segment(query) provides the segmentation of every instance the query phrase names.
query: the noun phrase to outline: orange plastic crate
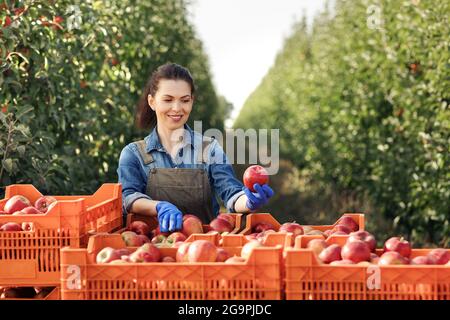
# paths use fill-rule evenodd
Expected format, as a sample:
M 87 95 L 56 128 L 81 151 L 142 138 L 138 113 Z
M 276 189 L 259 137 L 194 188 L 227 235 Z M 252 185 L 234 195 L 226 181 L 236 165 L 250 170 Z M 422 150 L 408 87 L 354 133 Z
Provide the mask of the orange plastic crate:
M 246 263 L 237 264 L 215 263 L 132 263 L 119 265 L 95 264 L 95 256 L 103 247 L 124 248 L 124 243 L 119 234 L 105 235 L 98 234 L 90 238 L 88 249 L 76 249 L 67 247 L 62 249 L 61 295 L 62 299 L 88 300 L 95 299 L 103 299 L 107 300 L 122 299 L 130 300 L 135 299 L 167 300 L 172 299 L 204 300 L 227 299 L 281 299 L 281 281 L 280 272 L 282 248 L 256 248 Z M 173 248 L 161 248 L 162 255 L 175 257 L 177 249 Z M 240 249 L 226 248 L 230 254 L 240 254 Z
M 54 196 L 57 200 L 56 205 L 45 214 L 23 215 L 0 215 L 0 223 L 14 222 L 19 223 L 28 222 L 33 224 L 33 228 L 29 231 L 8 232 L 0 231 L 0 285 L 27 286 L 57 286 L 60 282 L 60 248 L 67 246 L 78 248 L 87 245 L 89 231 L 110 232 L 122 226 L 122 207 L 121 184 L 103 184 L 93 195 L 85 196 Z M 6 187 L 5 199 L 0 200 L 0 208 L 3 208 L 7 200 L 14 195 L 23 195 L 33 202 L 43 195 L 33 185 L 12 185 Z
M 450 299 L 450 267 L 439 265 L 403 265 L 381 266 L 342 265 L 332 266 L 321 263 L 313 251 L 305 248 L 310 239 L 320 238 L 320 236 L 298 236 L 296 240 L 295 248 L 287 248 L 284 253 L 285 260 L 284 264 L 285 290 L 287 300 L 446 300 Z M 348 236 L 331 236 L 326 240 L 328 244 L 335 243 L 341 245 L 345 244 Z M 427 254 L 431 249 L 413 249 L 411 257 Z M 376 253 L 381 256 L 383 249 L 377 249 Z

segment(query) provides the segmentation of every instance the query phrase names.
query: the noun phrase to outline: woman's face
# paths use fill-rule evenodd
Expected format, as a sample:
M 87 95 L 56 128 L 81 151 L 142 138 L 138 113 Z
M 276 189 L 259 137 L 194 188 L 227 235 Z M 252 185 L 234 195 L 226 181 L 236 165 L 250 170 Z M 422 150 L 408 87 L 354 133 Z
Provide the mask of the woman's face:
M 155 111 L 157 119 L 158 127 L 162 126 L 164 128 L 171 130 L 180 129 L 187 121 L 192 109 L 194 98 L 191 94 L 191 87 L 189 83 L 183 80 L 177 80 L 161 79 L 158 84 L 158 90 L 154 96 L 149 95 L 148 100 L 150 107 Z

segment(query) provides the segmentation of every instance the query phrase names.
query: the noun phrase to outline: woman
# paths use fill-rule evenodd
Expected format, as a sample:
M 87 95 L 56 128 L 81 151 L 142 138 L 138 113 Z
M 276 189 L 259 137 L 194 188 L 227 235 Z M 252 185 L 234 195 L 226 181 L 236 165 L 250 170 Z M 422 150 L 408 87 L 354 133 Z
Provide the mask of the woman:
M 157 217 L 161 232 L 175 231 L 182 228 L 182 215 L 187 213 L 197 215 L 204 223 L 208 223 L 217 216 L 220 208 L 215 195 L 220 197 L 230 212 L 252 212 L 263 206 L 274 193 L 268 185 L 256 185 L 254 194 L 235 177 L 232 167 L 218 142 L 193 131 L 186 123 L 192 110 L 195 90 L 194 82 L 188 70 L 176 64 L 166 64 L 159 67 L 151 76 L 147 83 L 137 107 L 136 121 L 139 128 L 152 129 L 151 133 L 143 140 L 128 144 L 121 152 L 118 170 L 119 181 L 122 185 L 124 213 L 131 212 L 141 215 Z

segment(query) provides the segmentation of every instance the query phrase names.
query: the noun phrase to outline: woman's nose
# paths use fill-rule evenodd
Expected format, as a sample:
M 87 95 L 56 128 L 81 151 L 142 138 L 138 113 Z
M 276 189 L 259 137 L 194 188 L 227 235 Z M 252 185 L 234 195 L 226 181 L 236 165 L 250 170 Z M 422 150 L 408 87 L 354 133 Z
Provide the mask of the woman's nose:
M 175 101 L 172 106 L 172 109 L 176 111 L 178 111 L 182 110 L 182 102 L 180 101 Z

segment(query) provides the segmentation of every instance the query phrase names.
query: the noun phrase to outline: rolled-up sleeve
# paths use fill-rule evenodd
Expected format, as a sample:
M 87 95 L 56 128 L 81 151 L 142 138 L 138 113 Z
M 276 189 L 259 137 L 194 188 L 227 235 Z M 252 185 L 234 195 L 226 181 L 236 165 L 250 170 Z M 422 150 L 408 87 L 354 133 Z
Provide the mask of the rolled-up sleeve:
M 145 194 L 145 190 L 147 182 L 145 173 L 141 166 L 136 154 L 131 149 L 129 145 L 121 151 L 117 172 L 119 181 L 122 185 L 122 197 L 124 214 L 130 210 L 135 201 L 142 198 L 151 199 L 148 195 Z
M 209 171 L 214 187 L 215 191 L 223 201 L 229 213 L 230 212 L 235 212 L 235 203 L 240 196 L 244 194 L 242 182 L 237 179 L 232 166 L 222 148 L 218 142 L 214 140 L 211 145 L 209 155 L 210 156 L 208 161 Z

